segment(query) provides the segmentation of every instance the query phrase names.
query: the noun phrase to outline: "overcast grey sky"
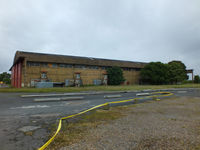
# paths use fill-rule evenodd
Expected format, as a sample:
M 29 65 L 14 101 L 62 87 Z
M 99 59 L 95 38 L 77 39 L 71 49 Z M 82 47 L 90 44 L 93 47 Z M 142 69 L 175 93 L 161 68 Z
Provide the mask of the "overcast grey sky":
M 165 63 L 172 60 L 180 60 L 184 62 L 188 68 L 194 68 L 196 73 L 200 74 L 200 70 L 199 66 L 200 62 L 200 0 L 16 0 L 0 0 L 0 72 L 7 71 L 12 64 L 15 52 L 18 50 L 36 52 L 44 52 L 67 55 L 87 56 L 101 58 L 116 59 L 147 62 L 154 61 L 161 61 Z

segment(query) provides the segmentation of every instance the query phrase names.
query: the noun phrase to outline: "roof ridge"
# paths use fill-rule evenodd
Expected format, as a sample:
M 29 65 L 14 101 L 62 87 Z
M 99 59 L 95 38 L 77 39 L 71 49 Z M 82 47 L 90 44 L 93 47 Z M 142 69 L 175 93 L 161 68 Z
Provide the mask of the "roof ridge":
M 78 58 L 87 59 L 85 58 L 93 60 L 94 59 L 99 60 L 114 61 L 120 61 L 134 63 L 142 63 L 147 64 L 147 62 L 132 61 L 128 60 L 113 59 L 103 58 L 91 57 L 90 55 L 89 57 L 85 56 L 81 56 L 67 55 L 57 54 L 45 53 L 35 52 L 21 51 L 16 51 L 17 54 L 17 52 L 22 53 L 31 54 L 46 55 L 55 56 L 70 57 Z

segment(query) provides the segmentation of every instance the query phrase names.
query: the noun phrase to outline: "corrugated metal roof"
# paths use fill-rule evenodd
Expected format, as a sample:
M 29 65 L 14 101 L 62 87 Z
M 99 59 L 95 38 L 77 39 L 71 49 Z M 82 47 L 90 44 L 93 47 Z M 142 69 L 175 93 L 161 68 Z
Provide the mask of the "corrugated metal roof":
M 119 60 L 105 59 L 89 57 L 72 56 L 66 55 L 48 54 L 42 53 L 38 53 L 21 51 L 17 51 L 14 59 L 13 65 L 17 63 L 20 59 L 22 59 L 26 58 L 27 61 L 40 62 L 58 63 L 75 64 L 86 65 L 105 66 L 117 66 L 121 67 L 138 68 L 142 68 L 148 63 L 141 62 L 127 61 Z

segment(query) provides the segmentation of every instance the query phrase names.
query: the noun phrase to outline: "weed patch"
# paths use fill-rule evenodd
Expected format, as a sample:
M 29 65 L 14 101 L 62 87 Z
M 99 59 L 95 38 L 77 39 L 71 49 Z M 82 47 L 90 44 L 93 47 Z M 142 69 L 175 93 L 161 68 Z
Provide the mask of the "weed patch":
M 47 149 L 55 150 L 58 149 L 63 146 L 67 146 L 72 144 L 75 143 L 80 140 L 88 133 L 89 129 L 96 128 L 98 125 L 103 124 L 109 123 L 109 121 L 115 120 L 126 115 L 124 110 L 128 110 L 128 107 L 118 106 L 120 107 L 116 107 L 109 109 L 111 110 L 105 110 L 99 109 L 91 112 L 91 113 L 81 116 L 78 121 L 74 122 L 69 122 L 67 121 L 63 122 L 61 131 L 57 136 L 55 139 Z M 55 123 L 52 127 L 50 137 L 52 136 L 56 129 L 57 125 Z
M 158 89 L 175 88 L 200 88 L 200 84 L 184 84 L 182 85 L 130 85 L 122 86 L 124 85 L 116 86 L 91 86 L 77 87 L 73 87 L 55 88 L 0 88 L 0 92 L 9 92 L 34 93 L 47 93 L 52 92 L 56 93 L 63 92 L 73 92 L 90 91 L 120 91 L 133 90 L 137 90 L 154 89 Z

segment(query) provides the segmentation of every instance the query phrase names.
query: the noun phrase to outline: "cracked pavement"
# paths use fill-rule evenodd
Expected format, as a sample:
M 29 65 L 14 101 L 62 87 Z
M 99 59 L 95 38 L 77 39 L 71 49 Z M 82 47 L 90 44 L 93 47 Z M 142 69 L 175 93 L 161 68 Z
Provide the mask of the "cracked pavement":
M 84 99 L 80 100 L 49 102 L 35 102 L 33 97 L 26 98 L 22 98 L 19 96 L 26 93 L 0 93 L 0 144 L 2 150 L 29 150 L 36 149 L 43 145 L 48 139 L 49 132 L 49 128 L 53 124 L 61 117 L 80 112 L 81 111 L 92 107 L 96 105 L 104 103 L 110 101 L 117 101 L 131 98 L 135 98 L 137 92 L 119 93 L 123 97 L 106 99 L 103 97 L 106 95 L 114 95 L 116 94 L 103 94 L 103 93 L 95 95 L 84 95 Z M 170 89 L 177 96 L 193 96 L 200 93 L 198 89 L 194 89 L 188 88 L 190 89 Z M 29 94 L 36 94 L 38 93 L 27 93 Z M 117 92 L 116 95 L 119 95 Z

